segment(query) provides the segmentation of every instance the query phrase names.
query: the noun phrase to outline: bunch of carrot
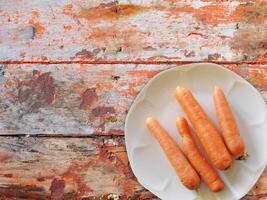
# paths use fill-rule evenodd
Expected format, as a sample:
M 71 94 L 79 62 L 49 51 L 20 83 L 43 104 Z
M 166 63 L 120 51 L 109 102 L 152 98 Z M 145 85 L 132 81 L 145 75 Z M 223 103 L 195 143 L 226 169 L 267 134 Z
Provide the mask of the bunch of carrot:
M 182 87 L 176 87 L 176 98 L 182 108 L 186 114 L 194 129 L 197 137 L 202 145 L 207 154 L 208 157 L 213 165 L 220 170 L 224 170 L 230 167 L 233 161 L 232 156 L 236 158 L 242 156 L 245 150 L 245 144 L 240 134 L 229 104 L 224 94 L 222 89 L 216 86 L 214 90 L 214 103 L 217 117 L 219 121 L 222 133 L 222 137 L 218 132 L 212 122 L 207 115 L 204 110 L 194 97 L 190 90 Z M 200 185 L 200 176 L 214 193 L 221 190 L 224 188 L 224 183 L 213 167 L 204 156 L 193 137 L 186 119 L 182 117 L 178 117 L 176 121 L 176 127 L 182 138 L 183 153 L 178 145 L 156 119 L 149 117 L 146 122 L 147 126 L 159 143 L 166 155 L 183 185 L 189 189 L 195 189 Z

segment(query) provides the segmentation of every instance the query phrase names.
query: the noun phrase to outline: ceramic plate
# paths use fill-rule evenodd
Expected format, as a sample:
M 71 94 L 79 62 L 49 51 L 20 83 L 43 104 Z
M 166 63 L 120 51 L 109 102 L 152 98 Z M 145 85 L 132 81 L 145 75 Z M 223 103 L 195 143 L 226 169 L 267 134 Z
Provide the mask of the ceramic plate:
M 128 114 L 125 126 L 127 151 L 131 167 L 139 182 L 146 188 L 163 200 L 174 200 L 181 199 L 192 200 L 196 199 L 211 200 L 234 200 L 239 199 L 245 195 L 257 181 L 264 169 L 267 162 L 267 147 L 266 143 L 267 139 L 267 114 L 265 104 L 259 92 L 245 80 L 239 76 L 221 66 L 207 63 L 193 64 L 176 67 L 162 72 L 150 80 L 137 97 L 132 106 Z M 180 138 L 175 126 L 175 120 L 177 116 L 185 116 L 185 115 L 175 98 L 175 88 L 179 85 L 185 87 L 191 90 L 219 130 L 218 122 L 214 112 L 213 99 L 213 90 L 215 85 L 219 86 L 224 90 L 235 115 L 240 131 L 246 142 L 246 152 L 250 155 L 247 160 L 239 161 L 235 161 L 231 168 L 224 172 L 218 171 L 225 183 L 225 189 L 217 193 L 212 193 L 202 181 L 199 189 L 191 191 L 185 188 L 178 179 L 174 171 L 155 138 L 151 135 L 145 125 L 145 121 L 147 117 L 152 116 L 158 119 L 162 125 L 180 145 Z

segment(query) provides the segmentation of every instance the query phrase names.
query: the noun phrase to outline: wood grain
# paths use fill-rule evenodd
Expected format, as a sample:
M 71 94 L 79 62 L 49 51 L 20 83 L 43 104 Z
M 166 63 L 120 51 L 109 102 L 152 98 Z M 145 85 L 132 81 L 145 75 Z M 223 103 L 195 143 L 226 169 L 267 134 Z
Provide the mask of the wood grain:
M 178 61 L 208 61 L 252 62 L 267 63 L 267 15 L 267 2 L 263 0 L 250 1 L 240 0 L 225 1 L 205 0 L 184 0 L 152 1 L 102 0 L 98 1 L 94 0 L 87 1 L 83 0 L 39 1 L 11 0 L 0 2 L 0 22 L 1 26 L 0 37 L 0 59 L 2 63 L 17 62 L 41 62 L 45 63 L 66 62 L 93 62 L 103 63 L 120 62 L 153 63 L 165 61 L 169 62 Z
M 177 66 L 175 65 L 83 65 L 78 64 L 66 65 L 52 65 L 22 64 L 20 65 L 2 65 L 0 79 L 0 135 L 66 135 L 123 135 L 124 120 L 129 108 L 135 97 L 149 79 L 162 70 Z M 238 73 L 250 82 L 263 93 L 265 100 L 267 87 L 266 65 L 246 65 L 226 65 L 224 66 Z
M 104 136 L 106 137 L 86 138 L 68 138 L 34 137 L 2 137 L 0 145 L 0 158 L 1 162 L 0 175 L 0 199 L 56 199 L 75 199 L 98 200 L 117 199 L 115 198 L 106 198 L 111 194 L 115 197 L 119 196 L 121 200 L 129 199 L 136 200 L 148 200 L 157 199 L 137 182 L 130 169 L 124 145 L 124 140 L 122 136 L 112 137 Z M 260 199 L 265 199 L 267 191 L 267 172 L 265 171 L 256 185 L 243 200 Z
M 106 137 L 90 138 L 33 138 L 5 137 L 1 138 L 0 149 L 0 158 L 1 162 L 0 175 L 0 196 L 2 200 L 5 197 L 23 199 L 90 199 L 88 200 L 97 199 L 107 200 L 109 195 L 114 197 L 118 196 L 122 199 L 145 199 L 153 196 L 140 186 L 134 177 L 129 167 L 124 145 L 124 139 L 121 137 L 110 138 Z

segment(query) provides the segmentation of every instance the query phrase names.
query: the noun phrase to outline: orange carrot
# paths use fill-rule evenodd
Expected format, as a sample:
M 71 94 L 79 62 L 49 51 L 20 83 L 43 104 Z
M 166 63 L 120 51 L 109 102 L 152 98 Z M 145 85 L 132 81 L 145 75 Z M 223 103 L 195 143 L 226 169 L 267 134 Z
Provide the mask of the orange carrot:
M 232 162 L 232 158 L 225 145 L 221 137 L 212 123 L 208 116 L 189 90 L 181 87 L 176 87 L 176 97 L 181 106 L 188 117 L 194 129 L 208 156 L 212 162 L 217 168 L 222 170 L 226 169 L 230 166 Z
M 239 157 L 243 155 L 245 150 L 245 144 L 243 139 L 240 134 L 239 130 L 233 115 L 229 104 L 226 98 L 222 89 L 216 86 L 214 90 L 214 101 L 216 112 L 217 117 L 220 123 L 221 128 L 222 130 L 222 134 L 225 142 L 231 154 L 235 157 Z
M 208 162 L 198 147 L 192 136 L 189 126 L 185 118 L 181 117 L 176 119 L 176 125 L 179 132 L 182 137 L 182 143 L 184 151 L 188 159 L 201 177 L 213 192 L 217 192 L 223 189 L 224 188 L 224 184 L 223 182 L 217 173 L 213 168 Z
M 199 176 L 195 170 L 191 165 L 184 155 L 180 149 L 178 145 L 171 137 L 164 128 L 160 125 L 156 119 L 152 118 L 147 118 L 146 122 L 147 126 L 155 138 L 156 138 L 166 155 L 174 169 L 177 175 L 183 184 L 183 185 L 189 189 L 194 189 L 198 187 L 200 183 L 200 179 Z

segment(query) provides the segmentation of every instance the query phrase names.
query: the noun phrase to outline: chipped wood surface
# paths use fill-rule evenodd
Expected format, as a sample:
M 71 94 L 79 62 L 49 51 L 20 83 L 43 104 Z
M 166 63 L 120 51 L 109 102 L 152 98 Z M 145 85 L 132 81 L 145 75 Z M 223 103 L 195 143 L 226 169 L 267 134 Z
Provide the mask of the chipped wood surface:
M 103 200 L 119 198 L 123 200 L 154 200 L 158 199 L 141 186 L 133 175 L 129 166 L 124 143 L 124 120 L 133 100 L 148 80 L 160 71 L 171 68 L 183 63 L 208 61 L 220 63 L 243 77 L 256 87 L 267 101 L 267 0 L 234 0 L 230 1 L 208 0 L 169 0 L 165 1 L 153 0 L 144 1 L 134 0 L 66 0 L 54 1 L 0 0 L 0 133 L 1 137 L 0 148 L 0 200 L 29 199 L 76 200 Z M 267 174 L 266 169 L 259 181 L 242 200 L 267 200 Z
M 82 65 L 78 64 L 64 65 L 52 65 L 22 64 L 20 65 L 2 65 L 2 70 L 0 90 L 1 94 L 0 99 L 0 134 L 5 135 L 17 135 L 21 134 L 40 135 L 109 135 L 123 135 L 124 120 L 131 104 L 138 93 L 149 79 L 162 70 L 177 66 L 175 65 L 99 65 Z M 232 65 L 225 65 L 225 66 L 241 75 L 264 93 L 266 93 L 267 85 L 266 73 L 267 65 Z
M 0 171 L 0 195 L 1 199 L 7 198 L 14 199 L 36 199 L 40 200 L 53 199 L 82 199 L 93 200 L 95 196 L 100 200 L 102 195 L 102 200 L 107 200 L 110 193 L 123 199 L 153 199 L 153 195 L 148 192 L 138 184 L 129 167 L 124 144 L 124 139 L 121 137 L 110 138 L 106 137 L 90 138 L 32 138 L 34 137 L 24 138 L 7 137 L 1 138 L 0 149 L 0 158 L 1 162 Z
M 98 1 L 94 0 L 87 1 L 83 0 L 39 1 L 12 0 L 8 1 L 0 1 L 0 61 L 53 62 L 57 61 L 74 62 L 100 62 L 125 61 L 129 62 L 192 61 L 200 61 L 207 60 L 212 61 L 267 62 L 267 4 L 266 0 L 237 0 L 227 1 L 205 0 L 177 0 L 159 1 L 120 0 L 112 1 L 102 0 Z

